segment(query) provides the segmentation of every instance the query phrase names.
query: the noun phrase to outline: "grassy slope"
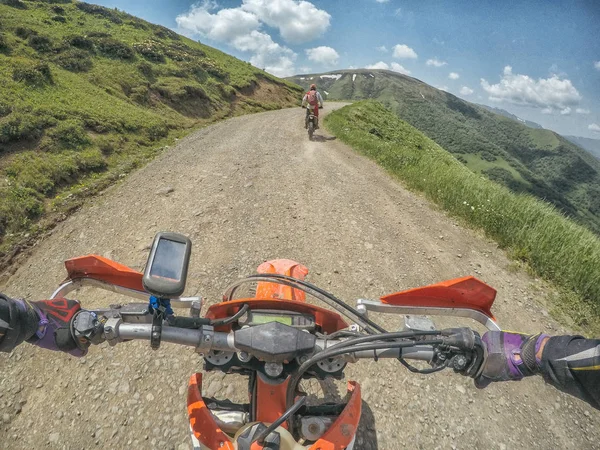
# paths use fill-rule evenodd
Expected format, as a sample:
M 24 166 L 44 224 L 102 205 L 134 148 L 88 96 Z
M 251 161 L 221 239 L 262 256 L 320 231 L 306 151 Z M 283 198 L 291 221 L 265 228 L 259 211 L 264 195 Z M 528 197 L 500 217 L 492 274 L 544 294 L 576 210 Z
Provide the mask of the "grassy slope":
M 526 262 L 533 271 L 563 288 L 562 295 L 556 309 L 565 312 L 589 332 L 600 332 L 600 239 L 590 231 L 566 218 L 549 205 L 528 195 L 513 193 L 506 188 L 483 178 L 467 169 L 441 147 L 378 103 L 364 100 L 334 112 L 326 118 L 325 124 L 339 138 L 381 165 L 404 182 L 409 188 L 421 192 L 451 214 L 473 227 L 481 229 L 515 257 Z
M 35 232 L 40 219 L 48 212 L 73 207 L 81 196 L 105 186 L 127 171 L 149 159 L 174 138 L 208 122 L 231 115 L 289 106 L 297 102 L 299 91 L 297 86 L 271 76 L 247 63 L 181 36 L 169 30 L 118 11 L 87 4 L 56 0 L 52 3 L 14 0 L 0 0 L 0 257 L 30 232 Z
M 474 171 L 506 186 L 515 192 L 529 193 L 556 205 L 561 211 L 600 234 L 600 162 L 591 155 L 552 131 L 541 129 L 532 129 L 519 122 L 494 113 L 478 105 L 463 101 L 453 95 L 434 88 L 416 79 L 393 72 L 374 70 L 352 70 L 331 72 L 342 75 L 340 79 L 324 78 L 317 74 L 290 78 L 295 82 L 304 86 L 317 81 L 320 90 L 328 92 L 327 98 L 338 100 L 347 99 L 351 100 L 372 99 L 378 100 L 395 112 L 398 116 L 418 129 L 456 157 Z

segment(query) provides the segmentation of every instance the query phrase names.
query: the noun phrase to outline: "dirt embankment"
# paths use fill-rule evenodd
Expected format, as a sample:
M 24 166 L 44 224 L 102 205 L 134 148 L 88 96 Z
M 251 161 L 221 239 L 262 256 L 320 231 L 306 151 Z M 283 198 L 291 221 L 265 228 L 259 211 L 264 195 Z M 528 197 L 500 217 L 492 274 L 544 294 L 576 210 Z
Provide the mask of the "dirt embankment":
M 63 278 L 63 259 L 96 252 L 141 270 L 155 232 L 168 229 L 189 235 L 194 244 L 187 295 L 202 294 L 214 303 L 230 281 L 252 272 L 263 260 L 281 257 L 296 259 L 310 268 L 309 279 L 349 302 L 472 273 L 499 290 L 494 312 L 503 327 L 528 332 L 567 332 L 549 317 L 543 306 L 544 294 L 538 282 L 524 274 L 508 271 L 509 261 L 495 244 L 468 230 L 464 230 L 417 195 L 407 192 L 379 168 L 321 132 L 319 139 L 309 142 L 302 127 L 303 113 L 297 108 L 231 119 L 195 133 L 57 226 L 52 235 L 41 242 L 2 289 L 9 294 L 37 300 L 49 295 Z M 0 356 L 0 440 L 3 448 L 93 448 L 97 446 L 189 449 L 184 393 L 190 373 L 201 369 L 201 359 L 190 349 L 164 345 L 156 353 L 140 341 L 112 348 L 105 345 L 92 349 L 86 358 L 78 360 L 23 345 L 10 355 Z M 599 448 L 600 413 L 536 379 L 494 385 L 485 390 L 474 389 L 472 381 L 448 372 L 425 376 L 413 375 L 393 361 L 356 363 L 347 369 L 347 378 L 361 382 L 364 396 L 364 421 L 357 449 L 445 448 L 564 448 L 568 449 Z M 205 377 L 204 391 L 221 397 L 246 395 L 241 380 L 211 373 Z M 81 291 L 78 296 L 85 307 L 108 305 L 118 299 L 95 291 Z M 402 327 L 400 317 L 375 317 L 390 329 Z

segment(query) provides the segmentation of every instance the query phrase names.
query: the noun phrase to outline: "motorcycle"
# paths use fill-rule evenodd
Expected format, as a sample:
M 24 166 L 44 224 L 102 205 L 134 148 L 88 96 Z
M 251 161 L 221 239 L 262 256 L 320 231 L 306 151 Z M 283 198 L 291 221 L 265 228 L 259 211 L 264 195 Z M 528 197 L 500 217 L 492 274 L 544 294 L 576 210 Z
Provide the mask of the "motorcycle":
M 315 109 L 320 107 L 317 105 L 313 106 L 309 104 L 306 107 L 305 127 L 308 132 L 309 140 L 312 140 L 315 131 L 318 127 L 318 118 L 315 114 Z
M 194 373 L 189 380 L 187 406 L 192 441 L 195 449 L 258 450 L 314 450 L 353 449 L 361 414 L 361 387 L 357 381 L 347 382 L 347 401 L 309 405 L 301 384 L 304 380 L 342 379 L 346 365 L 365 359 L 394 358 L 412 372 L 430 373 L 449 368 L 463 375 L 477 377 L 486 356 L 479 334 L 466 327 L 437 330 L 427 315 L 439 315 L 472 318 L 492 330 L 500 330 L 490 310 L 497 292 L 493 288 L 470 276 L 387 295 L 377 300 L 359 299 L 355 308 L 307 281 L 308 269 L 294 260 L 278 259 L 262 263 L 255 274 L 234 283 L 225 292 L 221 302 L 210 306 L 202 316 L 203 298 L 183 296 L 192 244 L 185 236 L 173 233 L 157 233 L 143 274 L 97 254 L 65 260 L 68 277 L 51 298 L 64 298 L 75 289 L 91 286 L 144 301 L 112 306 L 106 309 L 82 310 L 73 318 L 72 333 L 80 342 L 99 344 L 106 341 L 112 346 L 134 340 L 147 340 L 155 350 L 164 342 L 190 346 L 204 359 L 203 370 L 248 376 L 248 403 L 242 404 L 202 397 L 202 373 Z M 406 315 L 403 331 L 387 331 L 370 318 L 371 312 Z M 242 286 L 255 285 L 254 296 L 239 299 L 235 295 Z M 409 359 L 429 363 L 427 368 L 414 367 Z M 177 315 L 172 308 L 189 308 L 189 315 Z M 327 307 L 307 302 L 307 294 Z

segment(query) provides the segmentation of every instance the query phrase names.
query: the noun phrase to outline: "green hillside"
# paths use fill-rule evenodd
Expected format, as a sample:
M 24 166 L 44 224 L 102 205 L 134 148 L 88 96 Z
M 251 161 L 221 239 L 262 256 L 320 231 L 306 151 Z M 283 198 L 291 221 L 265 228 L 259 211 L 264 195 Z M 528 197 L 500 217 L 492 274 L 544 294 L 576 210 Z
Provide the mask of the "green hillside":
M 106 186 L 124 173 L 155 155 L 165 144 L 199 126 L 223 117 L 296 104 L 299 93 L 297 86 L 269 75 L 247 63 L 179 35 L 164 27 L 151 24 L 122 12 L 81 2 L 72 3 L 68 0 L 25 1 L 17 0 L 0 0 L 0 255 L 36 228 L 32 226 L 47 212 L 72 208 L 83 195 Z
M 506 186 L 515 192 L 529 193 L 553 204 L 566 214 L 600 234 L 600 162 L 590 154 L 552 131 L 530 128 L 519 122 L 492 112 L 478 105 L 464 101 L 451 94 L 434 88 L 414 78 L 389 71 L 360 69 L 297 76 L 289 79 L 305 87 L 314 82 L 327 100 L 351 100 L 376 99 L 396 113 L 399 117 L 418 129 L 456 157 L 470 169 Z
M 338 138 L 382 166 L 411 189 L 421 192 L 447 212 L 469 226 L 482 230 L 515 258 L 526 262 L 533 272 L 552 281 L 561 288 L 561 294 L 556 300 L 554 311 L 561 316 L 566 313 L 589 334 L 600 333 L 600 239 L 596 234 L 566 218 L 551 206 L 526 194 L 517 194 L 468 170 L 440 146 L 377 102 L 362 101 L 335 111 L 326 117 L 325 124 Z

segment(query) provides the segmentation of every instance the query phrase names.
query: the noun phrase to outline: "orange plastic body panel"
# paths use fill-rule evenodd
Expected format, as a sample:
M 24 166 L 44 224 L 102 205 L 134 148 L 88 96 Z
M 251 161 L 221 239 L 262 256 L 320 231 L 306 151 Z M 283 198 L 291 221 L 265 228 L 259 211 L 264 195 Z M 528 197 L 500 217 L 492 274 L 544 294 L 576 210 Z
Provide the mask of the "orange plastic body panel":
M 286 410 L 286 391 L 289 381 L 289 377 L 281 383 L 277 384 L 272 384 L 262 379 L 261 374 L 257 374 L 256 381 L 256 420 L 261 422 L 271 424 L 281 417 Z M 284 422 L 281 426 L 287 429 L 287 422 Z
M 361 393 L 360 386 L 357 382 L 348 381 L 348 390 L 351 394 L 350 398 L 345 408 L 328 430 L 324 433 L 322 437 L 311 446 L 309 450 L 343 450 L 350 444 L 356 433 L 361 415 Z
M 187 408 L 192 432 L 199 442 L 211 449 L 215 449 L 234 450 L 234 445 L 226 434 L 219 428 L 204 401 L 201 394 L 202 382 L 202 375 L 199 373 L 194 373 L 191 377 L 189 382 L 188 389 Z
M 263 299 L 250 298 L 246 299 L 239 299 L 210 306 L 205 316 L 210 319 L 219 319 L 231 316 L 237 312 L 243 304 L 248 304 L 250 309 L 260 309 L 287 310 L 300 313 L 311 314 L 315 317 L 316 324 L 321 327 L 322 331 L 330 334 L 334 332 L 348 327 L 348 324 L 336 313 L 326 309 L 311 305 L 302 301 L 273 299 Z M 214 328 L 219 331 L 228 331 L 232 327 L 229 325 Z
M 278 274 L 290 276 L 299 279 L 304 280 L 309 271 L 306 267 L 292 260 L 284 259 L 278 259 L 276 260 L 268 261 L 261 264 L 257 269 L 258 274 Z M 303 291 L 279 284 L 265 282 L 261 282 L 257 284 L 256 298 L 281 299 L 290 299 L 298 301 L 305 301 L 305 294 Z
M 496 290 L 490 286 L 472 276 L 454 279 L 423 287 L 408 290 L 384 296 L 380 299 L 382 303 L 393 305 L 404 306 L 432 307 L 441 308 L 459 308 L 476 310 L 484 314 L 491 319 L 495 320 L 491 310 L 496 294 Z
M 73 280 L 79 278 L 90 278 L 106 282 L 115 285 L 144 292 L 142 281 L 143 274 L 124 265 L 98 255 L 88 255 L 66 260 L 65 264 L 68 274 L 68 279 Z

